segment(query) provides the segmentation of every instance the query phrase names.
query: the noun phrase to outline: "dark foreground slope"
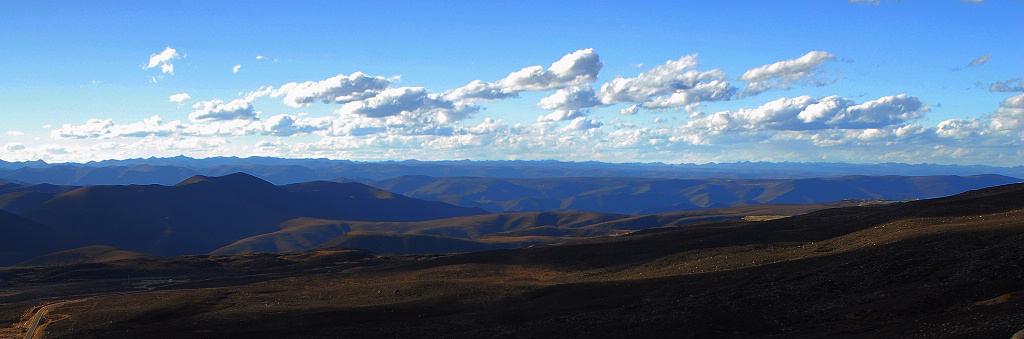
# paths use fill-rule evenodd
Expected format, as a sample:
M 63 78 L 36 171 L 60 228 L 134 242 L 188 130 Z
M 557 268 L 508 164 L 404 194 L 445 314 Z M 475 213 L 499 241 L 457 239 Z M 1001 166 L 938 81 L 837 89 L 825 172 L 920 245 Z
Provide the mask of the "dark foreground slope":
M 1024 327 L 1024 203 L 1024 185 L 1008 185 L 935 200 L 825 210 L 794 217 L 758 222 L 729 221 L 660 228 L 565 245 L 451 255 L 320 259 L 340 250 L 320 250 L 282 254 L 188 257 L 157 261 L 98 264 L 75 269 L 25 268 L 0 271 L 6 281 L 15 282 L 0 299 L 0 312 L 13 329 L 28 310 L 43 303 L 21 295 L 39 295 L 48 279 L 102 280 L 104 272 L 122 272 L 133 268 L 158 276 L 160 267 L 175 267 L 164 275 L 180 274 L 184 263 L 192 261 L 197 268 L 188 282 L 158 286 L 121 287 L 138 293 L 79 297 L 50 311 L 45 332 L 48 337 L 280 337 L 303 338 L 368 337 L 600 337 L 860 338 L 869 337 L 934 338 L 996 337 L 1007 338 Z

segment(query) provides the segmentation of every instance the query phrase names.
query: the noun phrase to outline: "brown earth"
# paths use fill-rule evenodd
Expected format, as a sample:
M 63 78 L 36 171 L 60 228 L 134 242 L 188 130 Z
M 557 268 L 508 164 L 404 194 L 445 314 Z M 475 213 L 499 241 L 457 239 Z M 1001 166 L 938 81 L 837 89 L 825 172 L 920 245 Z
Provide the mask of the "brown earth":
M 126 260 L 102 264 L 1 269 L 0 320 L 13 333 L 32 308 L 57 300 L 89 299 L 51 309 L 45 331 L 47 338 L 181 338 L 267 337 L 322 338 L 355 337 L 704 337 L 835 338 L 888 337 L 919 338 L 1010 337 L 1024 326 L 1024 185 L 1007 185 L 934 200 L 825 210 L 798 216 L 764 221 L 733 220 L 664 227 L 561 245 L 449 255 L 419 256 L 375 256 L 365 252 L 328 249 L 293 252 Z M 156 285 L 128 284 L 121 276 L 130 273 L 180 280 Z

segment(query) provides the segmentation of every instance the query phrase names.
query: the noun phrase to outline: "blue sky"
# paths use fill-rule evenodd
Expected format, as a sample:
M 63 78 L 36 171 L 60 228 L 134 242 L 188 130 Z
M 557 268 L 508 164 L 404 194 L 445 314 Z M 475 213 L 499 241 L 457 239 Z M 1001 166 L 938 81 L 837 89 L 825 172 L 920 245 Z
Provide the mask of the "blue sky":
M 0 154 L 4 161 L 44 160 L 54 162 L 173 156 L 254 156 L 309 157 L 360 160 L 545 159 L 580 161 L 697 163 L 747 161 L 883 162 L 1018 165 L 1024 157 L 1024 30 L 1022 1 L 918 1 L 891 2 L 801 1 L 533 2 L 529 1 L 239 2 L 24 2 L 0 1 Z

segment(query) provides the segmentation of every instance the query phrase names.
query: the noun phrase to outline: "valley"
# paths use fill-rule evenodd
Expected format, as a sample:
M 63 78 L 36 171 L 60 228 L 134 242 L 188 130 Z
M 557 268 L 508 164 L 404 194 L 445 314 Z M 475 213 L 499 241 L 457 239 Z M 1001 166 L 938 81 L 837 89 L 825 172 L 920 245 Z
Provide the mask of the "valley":
M 144 336 L 149 337 L 315 337 L 428 336 L 435 337 L 526 336 L 596 336 L 761 337 L 809 338 L 827 335 L 843 337 L 1010 337 L 1024 319 L 1021 306 L 1024 245 L 1024 186 L 1017 184 L 976 190 L 944 198 L 826 209 L 756 222 L 737 219 L 698 222 L 642 229 L 623 235 L 587 238 L 563 244 L 454 254 L 416 255 L 380 254 L 361 250 L 321 248 L 293 252 L 187 256 L 164 258 L 118 253 L 123 260 L 89 260 L 64 265 L 18 266 L 0 269 L 8 294 L 0 296 L 0 311 L 10 334 L 24 324 L 27 310 L 51 300 L 77 300 L 50 310 L 42 324 L 47 338 Z M 153 285 L 140 282 L 154 277 L 180 280 Z M 95 249 L 92 257 L 112 251 Z
M 0 336 L 48 338 L 187 337 L 450 337 L 625 336 L 814 338 L 824 336 L 918 337 L 1011 336 L 1024 320 L 1020 280 L 1024 275 L 1024 186 L 1015 178 L 994 175 L 960 176 L 854 176 L 804 179 L 516 178 L 400 176 L 380 181 L 315 181 L 276 185 L 248 173 L 217 176 L 196 175 L 172 185 L 67 185 L 7 183 L 0 186 L 0 265 Z

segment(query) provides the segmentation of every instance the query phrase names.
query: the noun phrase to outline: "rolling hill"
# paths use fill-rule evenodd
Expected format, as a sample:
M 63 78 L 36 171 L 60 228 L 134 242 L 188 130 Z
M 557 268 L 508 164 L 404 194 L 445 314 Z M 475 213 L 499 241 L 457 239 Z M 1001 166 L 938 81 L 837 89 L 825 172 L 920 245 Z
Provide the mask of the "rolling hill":
M 275 231 L 281 222 L 300 217 L 353 220 L 402 221 L 480 214 L 485 211 L 414 199 L 388 193 L 361 184 L 313 183 L 290 187 L 291 191 L 246 174 L 237 173 L 219 177 L 194 176 L 173 186 L 150 185 L 108 186 L 89 186 L 58 194 L 45 201 L 21 210 L 20 215 L 68 234 L 76 235 L 91 244 L 102 244 L 164 256 L 205 253 L 243 238 Z
M 48 253 L 85 244 L 69 235 L 15 214 L 0 209 L 0 249 L 0 266 L 10 265 Z
M 104 263 L 122 260 L 136 260 L 144 259 L 155 260 L 159 257 L 138 252 L 121 249 L 112 246 L 96 245 L 82 247 L 50 253 L 20 263 L 16 266 L 65 266 L 95 263 Z
M 492 212 L 559 211 L 573 210 L 625 214 L 647 214 L 686 211 L 699 209 L 760 204 L 798 204 L 819 203 L 850 199 L 876 199 L 895 200 L 932 198 L 955 194 L 969 190 L 1017 182 L 1019 179 L 996 175 L 978 175 L 974 176 L 920 176 L 916 177 L 896 176 L 849 176 L 836 178 L 784 179 L 671 179 L 635 178 L 504 178 L 406 176 L 379 181 L 362 181 L 372 186 L 416 198 L 438 200 L 461 206 L 479 207 Z
M 463 244 L 476 241 L 479 249 L 500 248 L 510 248 L 517 244 L 547 243 L 565 241 L 564 236 L 573 236 L 573 229 L 627 217 L 622 215 L 581 212 L 525 212 L 479 215 L 410 222 L 367 222 L 301 218 L 291 219 L 280 224 L 280 230 L 245 238 L 211 252 L 213 254 L 233 254 L 251 252 L 280 252 L 304 250 L 324 246 L 339 246 L 344 240 L 335 240 L 340 237 L 346 237 L 351 232 L 373 235 L 373 239 L 383 239 L 389 237 L 396 239 L 408 239 L 412 237 L 429 236 L 434 238 L 420 238 Z M 501 232 L 516 231 L 529 232 L 544 227 L 553 227 L 570 232 L 561 232 L 541 241 L 534 239 L 530 242 L 524 242 L 521 238 L 509 239 L 509 244 L 493 245 L 497 241 L 492 238 L 489 245 L 476 240 Z M 403 246 L 393 246 L 373 245 L 375 250 L 393 253 L 424 253 L 406 251 Z M 388 239 L 389 244 L 401 244 L 401 240 Z M 593 235 L 604 235 L 608 232 L 593 232 Z M 454 248 L 444 252 L 460 252 Z
M 383 253 L 416 254 L 436 252 L 461 252 L 560 243 L 593 237 L 623 234 L 648 228 L 685 225 L 690 223 L 744 218 L 752 216 L 778 217 L 796 215 L 823 209 L 885 202 L 849 200 L 822 204 L 780 205 L 755 205 L 639 216 L 588 212 L 523 212 L 490 214 L 411 222 L 365 222 L 303 218 L 288 220 L 279 225 L 280 230 L 245 238 L 211 252 L 213 254 L 234 254 L 252 252 L 281 252 L 305 250 L 320 247 L 355 247 Z M 434 245 L 428 250 L 410 247 L 409 241 L 454 244 L 445 251 Z
M 560 245 L 448 255 L 410 256 L 356 255 L 336 249 L 319 249 L 300 252 L 181 257 L 138 262 L 122 261 L 81 266 L 0 269 L 0 276 L 17 283 L 0 300 L 0 320 L 15 329 L 26 310 L 35 307 L 37 298 L 102 286 L 110 290 L 54 308 L 45 333 L 58 337 L 85 337 L 111 333 L 141 337 L 315 337 L 342 333 L 347 337 L 717 337 L 762 338 L 881 337 L 918 338 L 1009 337 L 1019 331 L 1024 315 L 1024 263 L 1024 183 L 983 189 L 937 199 L 828 209 L 786 218 L 758 221 L 730 220 L 663 227 Z M 153 276 L 181 274 L 190 264 L 194 267 L 188 281 L 152 290 L 150 286 L 123 287 L 99 284 L 115 272 L 144 271 Z M 56 281 L 74 281 L 54 290 Z

